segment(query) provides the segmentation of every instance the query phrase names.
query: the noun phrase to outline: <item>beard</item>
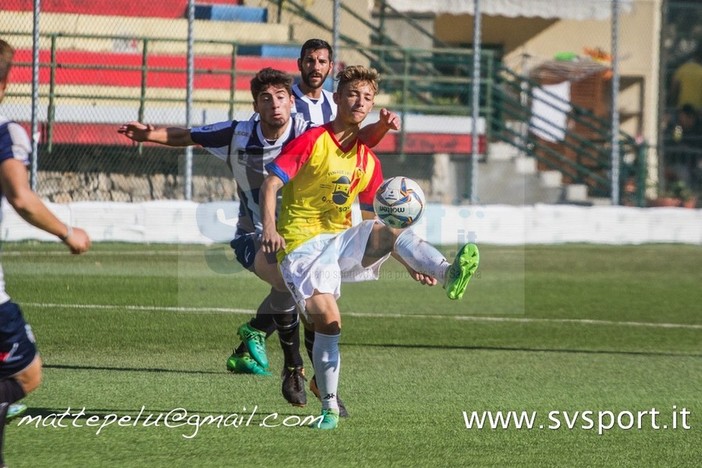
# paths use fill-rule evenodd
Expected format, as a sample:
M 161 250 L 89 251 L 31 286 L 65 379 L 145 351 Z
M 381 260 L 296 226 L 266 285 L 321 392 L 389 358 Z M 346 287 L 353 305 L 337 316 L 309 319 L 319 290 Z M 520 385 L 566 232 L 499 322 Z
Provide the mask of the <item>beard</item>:
M 313 84 L 311 78 L 311 74 L 301 76 L 302 81 L 309 87 L 315 89 L 321 88 L 323 86 L 326 79 L 329 73 L 328 73 L 324 75 L 319 75 L 315 78 L 319 78 L 320 80 L 318 84 Z

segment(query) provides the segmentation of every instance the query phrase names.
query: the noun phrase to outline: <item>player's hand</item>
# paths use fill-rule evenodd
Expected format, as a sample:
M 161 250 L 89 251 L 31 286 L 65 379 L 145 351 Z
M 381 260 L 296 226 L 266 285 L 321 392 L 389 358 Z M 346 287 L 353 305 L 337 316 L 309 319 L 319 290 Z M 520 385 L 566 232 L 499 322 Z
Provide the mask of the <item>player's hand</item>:
M 390 130 L 400 131 L 401 126 L 401 120 L 398 114 L 390 111 L 383 107 L 380 111 L 380 122 L 386 127 Z
M 80 254 L 84 253 L 88 251 L 91 245 L 91 241 L 87 233 L 81 228 L 73 227 L 71 230 L 70 235 L 63 241 L 70 250 L 72 254 Z
M 274 253 L 285 248 L 285 241 L 275 229 L 268 230 L 264 230 L 261 236 L 261 250 L 265 253 Z
M 143 142 L 148 140 L 149 133 L 155 129 L 154 125 L 148 124 L 143 124 L 139 122 L 134 121 L 123 125 L 118 128 L 118 133 L 122 134 L 134 141 L 139 142 Z
M 437 279 L 429 275 L 424 274 L 417 271 L 407 266 L 406 268 L 409 274 L 414 280 L 424 285 L 433 286 L 437 284 Z

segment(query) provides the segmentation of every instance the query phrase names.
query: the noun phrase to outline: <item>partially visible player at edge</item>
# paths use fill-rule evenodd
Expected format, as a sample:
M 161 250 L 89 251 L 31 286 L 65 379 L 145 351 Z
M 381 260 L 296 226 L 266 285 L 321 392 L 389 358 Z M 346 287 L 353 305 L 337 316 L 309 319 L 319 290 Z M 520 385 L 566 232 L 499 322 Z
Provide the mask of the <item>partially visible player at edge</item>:
M 468 243 L 461 248 L 452 264 L 437 250 L 409 229 L 391 229 L 376 219 L 372 206 L 375 193 L 384 179 L 378 158 L 358 137 L 361 124 L 371 110 L 378 90 L 378 75 L 376 70 L 354 65 L 338 73 L 338 87 L 333 97 L 338 106 L 336 118 L 332 122 L 311 130 L 289 143 L 278 158 L 267 166 L 269 174 L 261 186 L 261 211 L 263 226 L 261 246 L 264 253 L 277 252 L 283 279 L 315 332 L 313 362 L 322 399 L 322 416 L 310 427 L 322 429 L 335 429 L 340 418 L 337 397 L 340 368 L 339 340 L 341 329 L 341 317 L 337 302 L 342 281 L 350 282 L 377 279 L 380 266 L 391 254 L 404 264 L 413 279 L 432 286 L 441 280 L 450 299 L 460 299 L 478 266 L 479 259 L 477 246 Z M 352 227 L 350 207 L 358 197 L 364 222 Z M 282 196 L 276 225 L 276 194 L 282 187 Z
M 299 351 L 298 319 L 295 304 L 282 281 L 274 255 L 265 256 L 259 250 L 259 238 L 261 230 L 259 199 L 259 187 L 267 173 L 264 167 L 278 155 L 285 144 L 308 129 L 312 125 L 300 116 L 291 117 L 292 102 L 292 77 L 282 71 L 266 68 L 257 73 L 251 82 L 254 111 L 260 114 L 260 120 L 226 121 L 190 129 L 178 127 L 159 128 L 132 121 L 120 127 L 118 132 L 137 142 L 153 142 L 170 146 L 186 146 L 198 144 L 228 164 L 236 180 L 240 206 L 236 232 L 231 244 L 238 262 L 272 286 L 270 293 L 259 307 L 254 318 L 240 327 L 237 332 L 243 341 L 226 362 L 230 371 L 240 373 L 269 374 L 265 345 L 265 338 L 277 329 L 284 357 L 282 392 L 287 401 L 296 406 L 306 405 L 304 368 Z M 377 142 L 391 129 L 396 129 L 399 121 L 397 115 L 384 111 L 379 122 L 366 128 L 364 134 L 370 142 Z
M 86 252 L 90 246 L 90 240 L 85 231 L 76 227 L 67 226 L 54 216 L 29 186 L 27 168 L 31 148 L 30 141 L 24 129 L 16 123 L 0 115 L 0 196 L 4 196 L 20 216 L 26 221 L 36 227 L 56 236 L 75 254 Z M 30 326 L 25 321 L 18 305 L 13 302 L 5 290 L 2 268 L 0 267 L 0 467 L 5 467 L 2 452 L 6 417 L 9 406 L 21 399 L 40 385 L 42 374 L 42 364 Z M 4 96 L 15 50 L 5 41 L 0 38 L 0 103 Z

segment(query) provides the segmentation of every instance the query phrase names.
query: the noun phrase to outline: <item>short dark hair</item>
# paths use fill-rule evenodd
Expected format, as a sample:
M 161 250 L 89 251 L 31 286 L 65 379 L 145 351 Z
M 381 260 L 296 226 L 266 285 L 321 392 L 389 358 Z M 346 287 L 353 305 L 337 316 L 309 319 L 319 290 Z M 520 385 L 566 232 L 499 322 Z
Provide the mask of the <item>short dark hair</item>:
M 9 43 L 4 40 L 0 39 L 0 82 L 4 82 L 7 80 L 12 63 L 14 54 L 14 49 Z
M 329 57 L 330 61 L 333 61 L 333 51 L 331 45 L 326 41 L 318 38 L 314 38 L 306 41 L 302 46 L 300 50 L 300 59 L 304 59 L 305 54 L 307 50 L 313 50 L 326 49 L 329 53 Z
M 269 86 L 273 86 L 285 89 L 290 96 L 292 93 L 293 77 L 288 73 L 268 67 L 261 70 L 251 79 L 250 86 L 252 95 L 255 102 L 258 96 Z

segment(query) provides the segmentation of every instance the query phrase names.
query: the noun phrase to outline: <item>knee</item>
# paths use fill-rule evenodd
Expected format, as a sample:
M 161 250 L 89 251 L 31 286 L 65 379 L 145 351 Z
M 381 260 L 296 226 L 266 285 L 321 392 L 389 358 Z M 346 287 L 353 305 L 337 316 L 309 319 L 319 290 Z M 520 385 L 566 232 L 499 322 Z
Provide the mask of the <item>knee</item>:
M 28 394 L 40 386 L 42 378 L 42 365 L 41 358 L 37 355 L 33 362 L 24 370 L 16 376 L 16 379 L 21 386 L 26 394 Z
M 335 319 L 324 316 L 320 317 L 315 317 L 314 329 L 316 333 L 317 332 L 322 333 L 328 335 L 336 335 L 340 334 L 341 330 L 341 322 L 340 317 Z

